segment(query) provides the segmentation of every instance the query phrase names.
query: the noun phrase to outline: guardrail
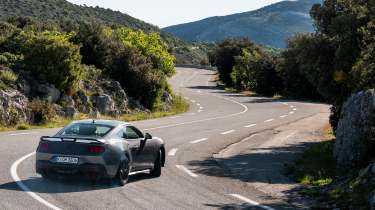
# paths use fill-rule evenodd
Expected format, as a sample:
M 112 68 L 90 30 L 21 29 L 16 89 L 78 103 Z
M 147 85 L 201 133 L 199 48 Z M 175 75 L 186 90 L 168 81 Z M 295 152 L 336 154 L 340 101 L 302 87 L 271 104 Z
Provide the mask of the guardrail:
M 176 64 L 176 67 L 191 68 L 204 69 L 209 70 L 216 71 L 216 67 L 210 66 L 209 65 L 205 66 L 201 65 L 189 64 Z

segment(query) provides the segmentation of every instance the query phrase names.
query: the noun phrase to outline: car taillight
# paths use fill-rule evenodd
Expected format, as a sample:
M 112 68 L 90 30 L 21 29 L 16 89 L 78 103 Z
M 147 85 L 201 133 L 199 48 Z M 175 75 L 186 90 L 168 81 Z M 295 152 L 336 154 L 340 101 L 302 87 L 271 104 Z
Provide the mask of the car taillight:
M 101 146 L 92 145 L 88 147 L 89 154 L 90 153 L 96 154 L 103 153 L 105 150 L 105 148 Z
M 48 146 L 49 148 L 48 143 L 45 142 L 41 142 L 39 145 L 39 151 L 43 152 L 47 152 L 48 150 Z

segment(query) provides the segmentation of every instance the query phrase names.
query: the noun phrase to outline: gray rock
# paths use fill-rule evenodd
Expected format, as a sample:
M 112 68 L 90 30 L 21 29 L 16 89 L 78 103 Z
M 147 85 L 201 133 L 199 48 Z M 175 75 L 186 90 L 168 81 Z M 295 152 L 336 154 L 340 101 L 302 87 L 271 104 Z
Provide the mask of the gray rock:
M 374 90 L 369 90 L 367 91 L 363 91 L 353 95 L 344 103 L 337 130 L 336 140 L 334 148 L 334 156 L 338 164 L 343 167 L 357 167 L 366 162 L 370 153 L 369 149 L 374 147 L 371 142 L 375 142 L 375 95 Z
M 103 91 L 112 98 L 114 102 L 116 107 L 116 111 L 120 113 L 128 113 L 129 111 L 129 107 L 128 109 L 129 103 L 128 97 L 127 95 L 119 82 L 115 81 L 105 81 L 102 83 L 103 89 Z
M 164 91 L 161 98 L 162 102 L 164 102 L 168 104 L 171 104 L 173 100 L 172 95 L 171 97 L 171 93 L 170 95 L 167 91 Z
M 91 102 L 90 101 L 88 96 L 82 91 L 77 91 L 77 92 L 74 97 L 76 106 L 79 112 L 86 113 L 90 113 L 92 106 Z
M 49 103 L 53 103 L 57 102 L 60 97 L 60 92 L 54 85 L 50 84 L 39 84 L 36 88 L 36 96 L 40 98 L 49 102 Z
M 114 111 L 115 111 L 115 104 L 111 97 L 109 95 L 103 94 L 105 95 L 91 96 L 91 100 L 93 107 L 95 107 L 101 114 L 108 115 Z
M 76 109 L 73 107 L 64 107 L 63 110 L 65 114 L 65 117 L 70 118 L 74 118 L 76 114 Z
M 15 90 L 9 90 L 7 91 L 0 91 L 0 124 L 2 124 L 8 126 L 12 126 L 18 124 L 27 122 L 30 114 L 28 108 L 28 101 L 27 97 L 20 93 L 19 91 Z

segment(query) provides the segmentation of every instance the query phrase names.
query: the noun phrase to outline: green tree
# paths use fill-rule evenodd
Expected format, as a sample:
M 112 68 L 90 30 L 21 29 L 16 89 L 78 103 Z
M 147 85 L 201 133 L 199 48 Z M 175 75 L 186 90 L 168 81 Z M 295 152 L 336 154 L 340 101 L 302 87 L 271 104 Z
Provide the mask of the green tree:
M 33 33 L 29 34 L 24 46 L 21 48 L 24 56 L 24 68 L 41 80 L 54 84 L 59 90 L 65 91 L 72 88 L 74 89 L 77 85 L 82 76 L 81 63 L 81 57 L 79 53 L 79 46 L 73 44 L 69 42 L 69 37 L 68 35 L 55 32 L 47 32 L 43 33 Z
M 236 56 L 241 56 L 245 49 L 251 50 L 255 45 L 247 39 L 243 38 L 240 39 L 227 39 L 219 43 L 215 49 L 215 50 L 209 53 L 210 60 L 211 64 L 217 67 L 219 75 L 220 80 L 229 86 L 234 86 L 233 81 L 231 75 L 236 62 Z

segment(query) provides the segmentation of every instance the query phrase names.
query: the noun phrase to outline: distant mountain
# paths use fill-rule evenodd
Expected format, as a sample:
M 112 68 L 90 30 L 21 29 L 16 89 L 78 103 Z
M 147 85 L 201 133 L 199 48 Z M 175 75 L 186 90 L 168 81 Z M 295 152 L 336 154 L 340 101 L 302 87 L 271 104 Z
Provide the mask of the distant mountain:
M 126 26 L 133 29 L 138 29 L 147 32 L 161 32 L 161 36 L 167 43 L 172 50 L 173 53 L 177 59 L 176 62 L 179 64 L 198 64 L 203 60 L 207 60 L 206 51 L 205 47 L 201 45 L 189 43 L 178 38 L 171 34 L 162 32 L 158 27 L 120 12 L 98 7 L 79 6 L 71 3 L 65 0 L 0 0 L 0 20 L 5 20 L 12 16 L 29 16 L 37 20 L 44 22 L 78 21 L 91 20 L 99 20 L 106 24 L 113 25 L 111 24 Z
M 213 17 L 194 22 L 167 27 L 163 29 L 165 31 L 175 35 L 185 40 L 192 41 L 218 41 L 230 37 L 247 37 L 259 44 L 269 45 L 274 47 L 281 48 L 285 47 L 287 38 L 290 37 L 297 32 L 311 32 L 314 30 L 312 20 L 309 14 L 312 5 L 323 2 L 320 0 L 299 0 L 297 1 L 285 1 L 273 4 L 254 11 L 218 17 Z

